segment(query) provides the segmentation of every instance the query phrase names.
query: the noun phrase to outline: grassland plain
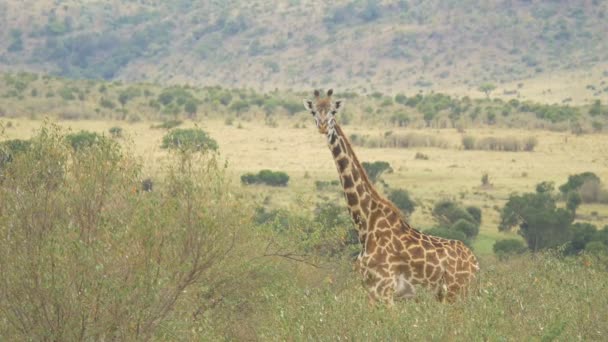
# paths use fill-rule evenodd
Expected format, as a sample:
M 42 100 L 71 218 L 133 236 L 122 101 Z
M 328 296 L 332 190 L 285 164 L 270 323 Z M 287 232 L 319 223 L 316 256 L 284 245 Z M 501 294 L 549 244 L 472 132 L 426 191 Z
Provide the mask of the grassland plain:
M 439 137 L 448 142 L 449 148 L 414 148 L 408 149 L 355 147 L 361 161 L 374 161 L 381 160 L 389 162 L 395 172 L 383 175 L 383 179 L 390 187 L 407 189 L 420 206 L 409 219 L 415 227 L 426 228 L 434 224 L 431 212 L 434 203 L 442 199 L 452 199 L 482 208 L 483 220 L 479 236 L 475 244 L 478 253 L 489 254 L 494 241 L 509 235 L 498 232 L 499 212 L 511 193 L 533 192 L 536 184 L 545 181 L 553 181 L 557 185 L 565 183 L 569 175 L 589 171 L 596 173 L 602 179 L 608 179 L 608 136 L 604 134 L 574 135 L 556 132 L 482 128 L 468 130 L 465 134 L 477 137 L 491 136 L 536 137 L 539 143 L 534 152 L 466 151 L 459 146 L 463 134 L 451 129 L 433 130 L 416 130 L 390 127 L 395 134 L 415 131 Z M 265 199 L 272 208 L 289 208 L 298 200 L 312 208 L 320 198 L 329 199 L 340 205 L 344 202 L 340 188 L 318 191 L 315 187 L 315 181 L 329 181 L 337 179 L 335 167 L 324 138 L 315 131 L 312 123 L 293 128 L 298 119 L 278 121 L 277 127 L 272 127 L 260 122 L 249 121 L 227 125 L 223 120 L 210 120 L 202 122 L 185 122 L 184 127 L 199 126 L 219 142 L 221 155 L 229 164 L 232 177 L 236 180 L 244 173 L 268 169 L 287 172 L 290 177 L 288 188 L 273 188 L 262 186 L 247 187 L 261 203 Z M 63 121 L 59 123 L 73 131 L 88 130 L 108 135 L 108 128 L 115 126 L 124 127 L 125 141 L 131 141 L 135 152 L 143 161 L 144 173 L 155 178 L 159 161 L 166 157 L 167 151 L 160 148 L 160 142 L 166 130 L 150 129 L 152 122 L 129 123 L 106 121 Z M 581 219 L 601 227 L 608 224 L 608 208 L 604 205 L 583 204 L 578 213 Z M 37 120 L 11 119 L 12 127 L 5 130 L 5 138 L 28 138 L 42 123 Z M 343 129 L 350 134 L 382 135 L 386 128 L 366 128 L 348 125 Z M 484 173 L 489 174 L 490 186 L 482 186 L 481 178 Z M 423 152 L 429 156 L 428 160 L 414 159 L 416 152 Z
M 75 238 L 71 224 L 56 230 L 47 247 L 50 254 L 63 264 L 63 268 L 19 268 L 18 260 L 5 259 L 2 265 L 11 264 L 10 289 L 20 295 L 17 285 L 29 271 L 42 272 L 45 286 L 37 293 L 36 301 L 23 308 L 55 307 L 55 319 L 45 323 L 33 322 L 34 330 L 22 332 L 7 320 L 0 317 L 0 336 L 9 340 L 67 338 L 71 336 L 107 338 L 167 340 L 433 340 L 464 341 L 577 340 L 604 341 L 608 333 L 604 318 L 608 316 L 606 260 L 589 255 L 565 258 L 553 253 L 525 255 L 500 263 L 490 253 L 492 242 L 507 235 L 498 232 L 496 205 L 501 206 L 511 191 L 530 192 L 536 183 L 549 179 L 561 185 L 571 173 L 593 171 L 606 180 L 606 135 L 574 136 L 552 132 L 478 129 L 466 131 L 472 135 L 536 135 L 540 143 L 534 152 L 467 151 L 457 148 L 461 133 L 454 130 L 423 130 L 428 134 L 439 135 L 454 145 L 448 149 L 357 149 L 362 160 L 387 160 L 395 171 L 384 176 L 389 186 L 406 188 L 425 208 L 417 210 L 411 219 L 415 226 L 423 227 L 433 224 L 429 211 L 432 203 L 447 196 L 482 207 L 484 219 L 475 249 L 480 256 L 483 271 L 471 296 L 451 305 L 438 304 L 429 292 L 421 291 L 418 300 L 398 304 L 394 309 L 368 306 L 357 276 L 352 270 L 350 255 L 318 260 L 315 266 L 266 254 L 269 241 L 281 242 L 284 237 L 273 230 L 250 222 L 251 194 L 261 202 L 270 197 L 269 206 L 307 212 L 321 196 L 340 203 L 344 200 L 338 188 L 318 194 L 314 181 L 335 179 L 335 169 L 324 140 L 309 123 L 303 128 L 294 128 L 294 120 L 277 121 L 275 128 L 259 122 L 236 122 L 231 126 L 218 119 L 198 123 L 220 144 L 220 158 L 228 162 L 227 177 L 237 184 L 241 173 L 267 168 L 285 171 L 292 177 L 288 188 L 230 187 L 214 182 L 215 174 L 181 175 L 174 159 L 159 147 L 165 130 L 151 129 L 151 122 L 60 121 L 60 125 L 73 131 L 88 130 L 106 134 L 109 128 L 120 124 L 126 134 L 121 143 L 128 153 L 96 172 L 86 172 L 105 155 L 72 154 L 80 163 L 65 163 L 69 181 L 54 191 L 52 208 L 61 208 L 63 201 L 77 211 L 85 209 L 76 198 L 88 201 L 97 179 L 107 166 L 116 180 L 111 191 L 103 192 L 110 204 L 114 198 L 124 205 L 109 205 L 98 222 L 111 228 L 111 236 L 102 229 L 95 230 L 100 242 L 89 247 L 62 244 Z M 216 237 L 223 219 L 239 237 L 235 250 L 223 262 L 185 290 L 168 313 L 145 330 L 138 325 L 165 299 L 162 285 L 172 285 L 171 269 L 182 254 L 181 240 L 192 241 L 179 227 L 187 218 L 182 200 L 195 202 L 197 209 L 215 212 L 188 234 L 197 234 L 210 223 Z M 38 120 L 14 119 L 3 121 L 5 138 L 29 138 L 44 124 Z M 161 191 L 142 197 L 129 190 L 133 179 L 148 176 L 182 191 Z M 583 206 L 581 210 L 596 226 L 607 223 L 606 206 Z M 99 314 L 99 304 L 109 310 L 100 322 L 65 314 L 72 312 Z M 353 133 L 382 134 L 384 128 L 363 129 L 348 124 L 344 129 Z M 132 205 L 134 211 L 145 210 L 131 224 L 125 225 L 125 209 Z M 166 247 L 176 259 L 164 257 L 161 265 L 144 256 L 161 253 Z M 158 287 L 143 276 L 152 269 L 163 273 Z M 123 271 L 142 272 L 141 277 L 131 277 L 123 289 Z M 86 279 L 84 293 L 72 280 L 75 273 Z M 53 210 L 52 214 L 67 221 L 73 210 Z M 491 186 L 481 187 L 481 174 L 489 173 Z M 70 156 L 57 137 L 53 148 Z M 42 266 L 53 261 L 32 251 Z M 82 335 L 71 335 L 81 323 L 88 326 Z M 417 150 L 429 155 L 428 161 L 413 158 Z M 51 271 L 63 285 L 59 289 L 47 272 Z M 119 165 L 129 165 L 133 172 L 123 175 Z M 3 234 L 2 243 L 14 241 L 14 236 Z M 167 165 L 173 165 L 175 175 L 167 177 Z M 53 154 L 36 157 L 53 162 Z M 149 236 L 166 236 L 165 244 Z M 135 177 L 138 163 L 142 166 L 141 177 Z M 27 200 L 17 208 L 28 208 Z M 200 194 L 187 185 L 195 184 Z M 123 291 L 104 290 L 100 286 Z M 92 305 L 92 298 L 102 298 Z M 137 297 L 142 290 L 146 297 Z

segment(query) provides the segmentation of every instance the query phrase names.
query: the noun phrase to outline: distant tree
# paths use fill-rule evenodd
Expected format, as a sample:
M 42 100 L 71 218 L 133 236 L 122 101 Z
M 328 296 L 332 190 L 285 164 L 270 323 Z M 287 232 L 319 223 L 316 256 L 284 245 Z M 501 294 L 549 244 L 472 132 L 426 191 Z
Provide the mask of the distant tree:
M 185 103 L 184 108 L 189 118 L 194 118 L 196 115 L 198 108 L 197 104 L 194 100 L 190 100 Z
M 446 227 L 450 227 L 454 225 L 459 220 L 463 219 L 474 224 L 478 224 L 477 220 L 465 209 L 456 203 L 452 201 L 448 200 L 443 200 L 436 203 L 433 209 L 432 214 L 435 219 L 439 224 L 441 226 Z
M 95 145 L 102 141 L 104 137 L 94 132 L 84 131 L 84 130 L 79 132 L 66 135 L 65 138 L 75 151 L 81 150 Z
M 161 148 L 196 151 L 197 152 L 203 152 L 211 150 L 217 150 L 218 148 L 217 142 L 204 131 L 200 129 L 175 129 L 167 133 L 163 138 Z
M 576 191 L 571 191 L 573 192 L 568 193 L 566 201 L 566 208 L 571 211 L 574 215 L 575 214 L 577 209 L 580 205 L 582 202 L 582 198 L 580 194 Z
M 547 193 L 549 194 L 553 192 L 555 188 L 555 186 L 554 182 L 547 181 L 543 181 L 543 182 L 537 184 L 536 187 L 536 192 L 539 193 Z
M 453 230 L 461 232 L 469 239 L 475 238 L 478 235 L 479 231 L 479 225 L 473 222 L 469 221 L 465 219 L 458 219 L 450 228 L 450 230 Z
M 567 195 L 569 192 L 579 190 L 585 182 L 593 181 L 594 182 L 600 183 L 600 179 L 595 173 L 591 172 L 584 172 L 582 173 L 568 176 L 568 181 L 560 186 L 559 187 L 560 193 L 561 191 L 563 195 Z
M 389 200 L 391 200 L 404 214 L 409 215 L 415 210 L 416 205 L 414 201 L 410 198 L 409 193 L 405 190 L 399 189 L 395 189 L 390 192 L 388 196 Z
M 500 260 L 504 260 L 511 256 L 524 253 L 527 249 L 523 241 L 516 239 L 505 239 L 494 242 L 496 243 L 493 246 L 493 250 Z
M 490 93 L 496 89 L 496 87 L 494 84 L 488 83 L 484 83 L 478 87 L 479 88 L 477 89 L 485 94 L 488 99 L 490 94 Z
M 601 100 L 597 99 L 599 100 L 595 100 L 589 110 L 589 114 L 592 116 L 597 116 L 601 114 L 602 114 L 602 107 Z
M 598 233 L 597 227 L 595 225 L 588 223 L 577 222 L 572 225 L 571 229 L 572 233 L 572 237 L 567 247 L 565 252 L 568 254 L 575 254 L 580 252 L 585 249 L 586 245 L 590 242 L 595 241 L 600 241 L 600 236 Z
M 553 247 L 568 241 L 570 234 L 570 226 L 575 216 L 568 210 L 560 208 L 556 208 L 555 200 L 547 193 L 528 193 L 521 195 L 512 194 L 501 212 L 501 220 L 499 226 L 499 231 L 510 231 L 515 225 L 519 227 L 518 233 L 524 238 L 529 248 L 534 252 L 547 248 Z
M 393 171 L 389 163 L 384 161 L 376 161 L 372 163 L 364 162 L 363 161 L 362 165 L 366 172 L 370 180 L 374 183 L 378 180 L 383 173 L 387 172 L 391 172 Z

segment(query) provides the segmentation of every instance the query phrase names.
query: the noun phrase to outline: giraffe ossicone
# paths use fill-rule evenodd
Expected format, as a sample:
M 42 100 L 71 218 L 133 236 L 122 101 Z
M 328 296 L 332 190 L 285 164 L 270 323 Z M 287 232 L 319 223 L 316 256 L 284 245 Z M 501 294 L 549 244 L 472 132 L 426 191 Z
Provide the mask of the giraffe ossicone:
M 450 300 L 466 293 L 479 269 L 477 259 L 470 249 L 461 242 L 432 236 L 420 232 L 409 225 L 403 215 L 394 204 L 377 192 L 360 163 L 348 139 L 336 121 L 336 115 L 343 107 L 343 101 L 331 99 L 334 91 L 330 89 L 323 98 L 318 90 L 314 90 L 315 100 L 304 99 L 304 105 L 314 118 L 319 132 L 327 136 L 328 145 L 336 165 L 350 214 L 358 230 L 358 235 L 362 248 L 355 263 L 356 268 L 362 276 L 369 295 L 370 301 L 375 302 L 379 300 L 391 304 L 397 299 L 415 297 L 416 286 L 426 287 L 435 292 L 439 300 L 446 298 Z

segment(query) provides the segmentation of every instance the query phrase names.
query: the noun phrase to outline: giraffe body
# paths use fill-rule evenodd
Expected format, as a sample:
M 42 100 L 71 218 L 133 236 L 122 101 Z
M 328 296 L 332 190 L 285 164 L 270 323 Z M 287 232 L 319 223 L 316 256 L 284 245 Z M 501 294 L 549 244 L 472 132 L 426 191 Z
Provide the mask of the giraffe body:
M 371 301 L 381 301 L 392 304 L 395 299 L 414 298 L 416 286 L 421 286 L 434 290 L 439 300 L 447 299 L 452 300 L 461 294 L 465 294 L 479 267 L 475 256 L 462 242 L 431 236 L 420 232 L 409 225 L 402 214 L 392 203 L 377 192 L 360 164 L 348 139 L 340 127 L 335 121 L 335 116 L 342 106 L 342 101 L 331 102 L 331 89 L 326 98 L 320 98 L 319 93 L 315 91 L 316 102 L 305 100 L 305 106 L 315 118 L 320 133 L 327 135 L 328 145 L 334 159 L 344 191 L 349 212 L 358 230 L 358 235 L 362 248 L 354 266 L 362 276 Z

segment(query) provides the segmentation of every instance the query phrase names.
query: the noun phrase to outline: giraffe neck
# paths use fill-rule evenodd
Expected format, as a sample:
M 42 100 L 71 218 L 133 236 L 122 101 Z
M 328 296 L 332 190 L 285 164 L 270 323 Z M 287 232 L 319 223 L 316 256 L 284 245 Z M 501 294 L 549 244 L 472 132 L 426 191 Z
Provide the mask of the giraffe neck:
M 335 124 L 334 129 L 328 132 L 328 144 L 333 156 L 344 192 L 349 211 L 353 220 L 357 226 L 359 230 L 366 229 L 366 222 L 368 221 L 372 208 L 377 206 L 381 202 L 386 202 L 373 186 L 355 154 L 349 141 L 339 126 Z

